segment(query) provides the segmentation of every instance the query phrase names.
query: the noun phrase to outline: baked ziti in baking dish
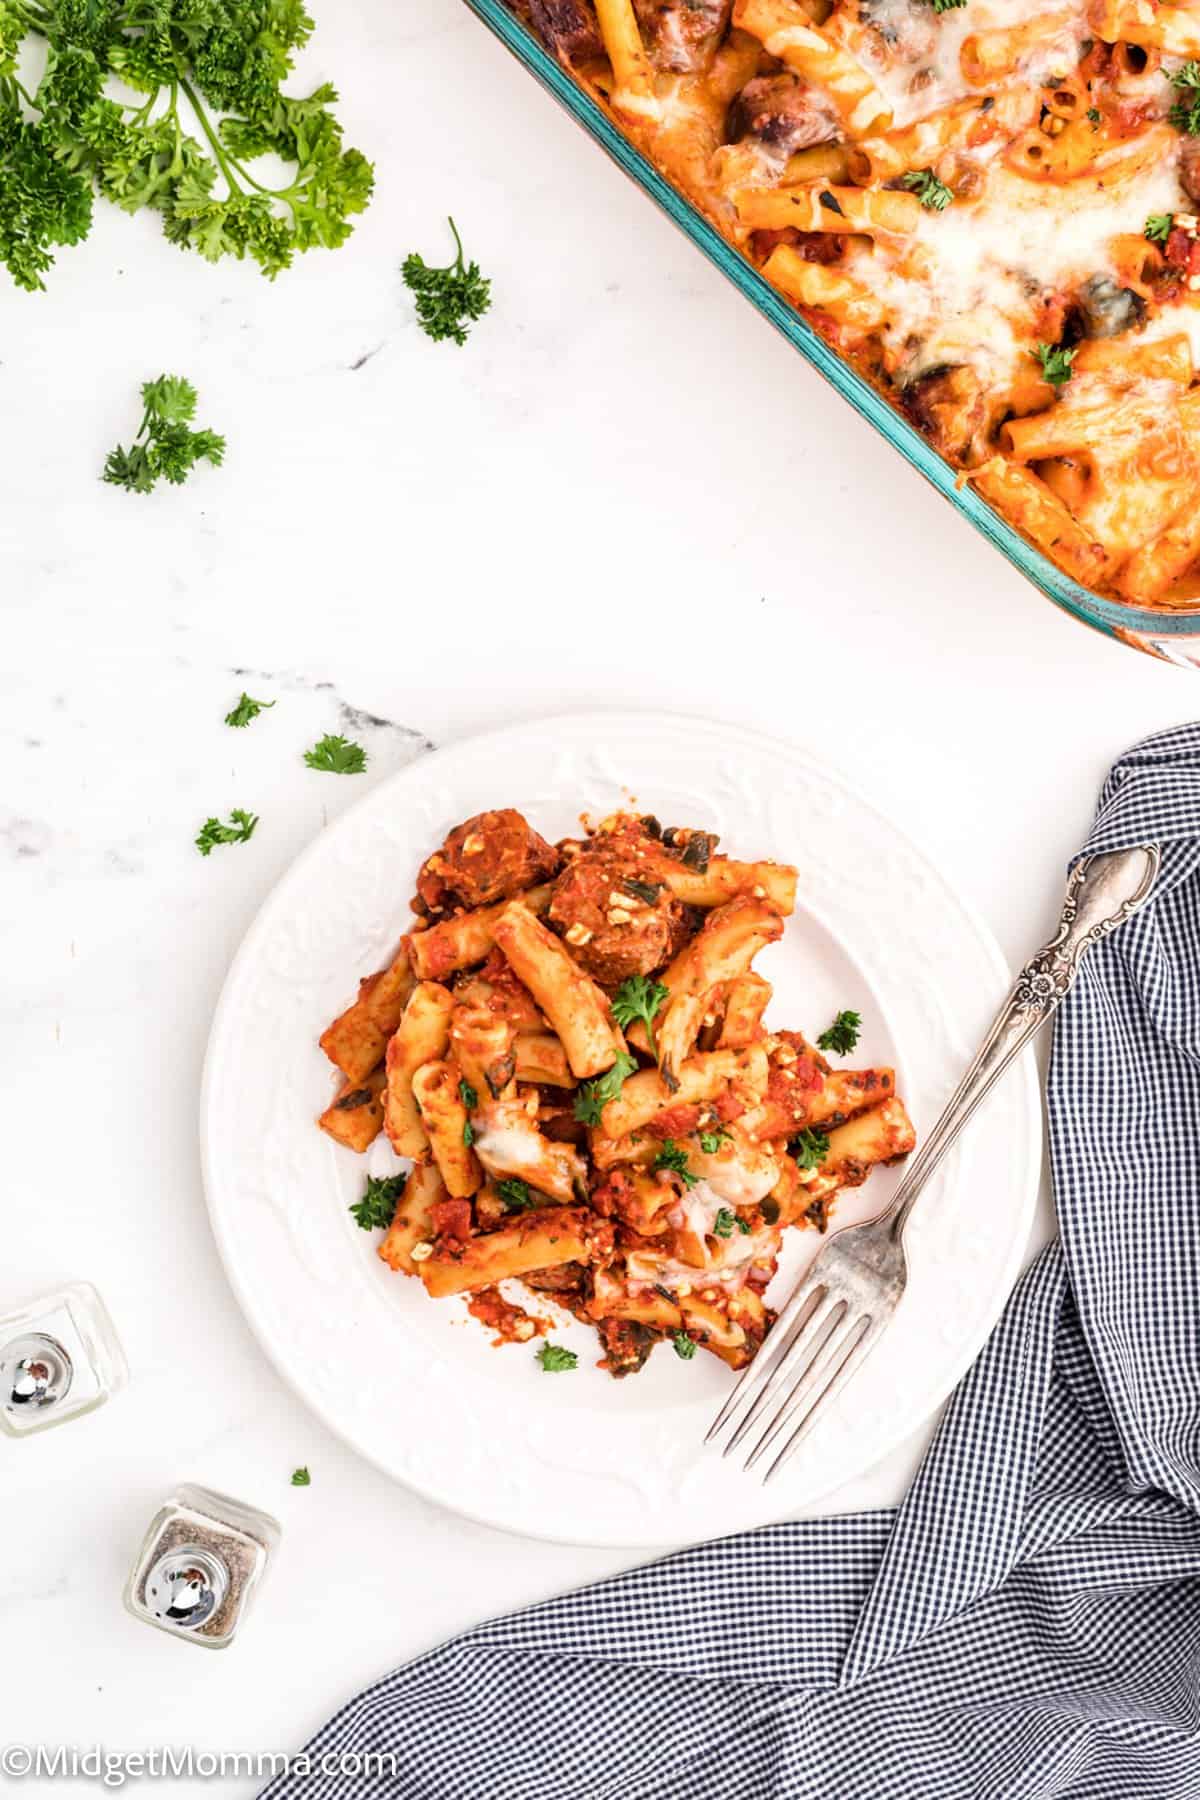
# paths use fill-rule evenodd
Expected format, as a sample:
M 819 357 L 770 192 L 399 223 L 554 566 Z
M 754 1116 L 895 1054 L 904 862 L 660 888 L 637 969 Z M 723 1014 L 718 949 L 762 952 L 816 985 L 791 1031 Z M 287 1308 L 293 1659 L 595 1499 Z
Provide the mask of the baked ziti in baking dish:
M 859 373 L 894 404 L 986 499 L 1073 579 L 1096 592 L 1143 606 L 1195 606 L 1200 598 L 1200 388 L 1194 384 L 1200 329 L 1200 8 L 1145 0 L 1084 0 L 1043 8 L 1022 0 L 594 0 L 513 0 L 513 10 L 628 137 Z

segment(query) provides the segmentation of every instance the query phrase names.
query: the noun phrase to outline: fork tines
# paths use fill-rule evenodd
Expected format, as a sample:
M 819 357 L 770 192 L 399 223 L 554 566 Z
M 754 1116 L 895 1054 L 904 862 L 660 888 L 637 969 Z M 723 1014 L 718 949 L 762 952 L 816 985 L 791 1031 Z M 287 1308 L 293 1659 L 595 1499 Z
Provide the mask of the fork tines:
M 764 1475 L 765 1486 L 792 1455 L 822 1409 L 846 1381 L 866 1353 L 879 1327 L 872 1315 L 861 1310 L 850 1296 L 820 1278 L 817 1268 L 786 1303 L 757 1357 L 742 1374 L 709 1430 L 705 1442 L 713 1441 L 731 1423 L 735 1425 L 722 1454 L 728 1456 L 758 1422 L 763 1427 L 743 1466 L 749 1471 L 775 1445 L 790 1422 L 796 1423 Z

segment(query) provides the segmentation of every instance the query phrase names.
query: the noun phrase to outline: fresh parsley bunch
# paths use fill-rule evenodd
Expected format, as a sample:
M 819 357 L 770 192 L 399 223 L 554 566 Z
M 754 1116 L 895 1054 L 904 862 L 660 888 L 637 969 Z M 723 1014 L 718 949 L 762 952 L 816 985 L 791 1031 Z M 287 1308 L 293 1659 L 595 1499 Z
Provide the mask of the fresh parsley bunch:
M 373 168 L 357 150 L 343 148 L 341 128 L 330 109 L 337 92 L 324 83 L 305 98 L 285 95 L 281 85 L 293 68 L 293 53 L 309 39 L 314 22 L 299 0 L 0 0 L 0 258 L 19 287 L 38 290 L 59 246 L 77 243 L 90 231 L 95 190 L 130 213 L 147 207 L 160 212 L 166 238 L 209 259 L 251 256 L 272 279 L 300 251 L 343 244 L 373 191 Z M 32 91 L 21 76 L 26 41 L 45 40 L 45 73 Z M 289 178 L 277 188 L 250 167 L 267 152 L 291 166 Z M 131 89 L 140 97 L 130 102 L 116 96 Z

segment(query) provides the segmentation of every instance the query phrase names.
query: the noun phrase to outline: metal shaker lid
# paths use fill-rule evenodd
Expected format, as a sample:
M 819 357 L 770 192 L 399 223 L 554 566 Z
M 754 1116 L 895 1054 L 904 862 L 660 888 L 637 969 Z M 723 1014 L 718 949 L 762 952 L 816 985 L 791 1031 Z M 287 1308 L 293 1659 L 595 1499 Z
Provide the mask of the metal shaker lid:
M 62 1401 L 70 1389 L 73 1376 L 72 1360 L 66 1349 L 57 1339 L 42 1333 L 29 1333 L 10 1341 L 0 1349 L 0 1404 L 12 1410 L 45 1408 Z
M 177 1546 L 165 1553 L 154 1564 L 145 1580 L 146 1607 L 157 1621 L 181 1630 L 193 1630 L 204 1624 L 221 1604 L 229 1585 L 229 1570 L 224 1561 L 211 1550 L 187 1544 Z

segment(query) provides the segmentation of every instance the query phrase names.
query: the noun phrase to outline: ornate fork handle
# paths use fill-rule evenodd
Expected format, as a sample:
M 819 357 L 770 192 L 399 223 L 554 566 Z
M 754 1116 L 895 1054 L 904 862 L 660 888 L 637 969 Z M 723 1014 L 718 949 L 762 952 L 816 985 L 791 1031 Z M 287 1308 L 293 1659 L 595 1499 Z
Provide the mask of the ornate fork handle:
M 893 1237 L 899 1239 L 916 1199 L 980 1104 L 1014 1059 L 1054 1013 L 1074 983 L 1082 959 L 1089 948 L 1109 935 L 1140 910 L 1150 896 L 1159 867 L 1161 853 L 1155 844 L 1102 854 L 1082 860 L 1070 875 L 1058 928 L 1053 938 L 1024 965 L 980 1049 L 926 1141 L 912 1161 L 887 1213 Z

